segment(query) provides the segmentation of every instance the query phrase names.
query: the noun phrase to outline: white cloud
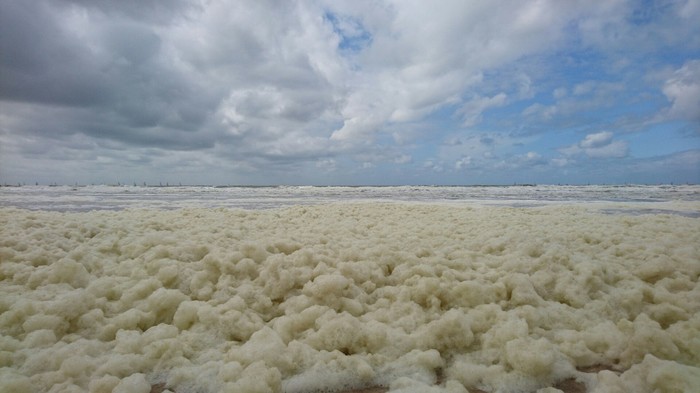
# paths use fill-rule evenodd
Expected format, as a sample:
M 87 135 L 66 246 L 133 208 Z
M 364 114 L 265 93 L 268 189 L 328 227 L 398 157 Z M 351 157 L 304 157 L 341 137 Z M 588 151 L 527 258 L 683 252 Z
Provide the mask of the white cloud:
M 613 141 L 606 145 L 601 146 L 597 147 L 588 148 L 584 148 L 584 152 L 591 158 L 622 158 L 627 156 L 628 152 L 628 145 L 626 141 L 619 140 L 617 141 Z
M 533 81 L 527 74 L 521 73 L 515 77 L 515 81 L 517 86 L 517 97 L 520 99 L 528 99 L 534 97 L 535 93 L 533 86 Z
M 573 93 L 574 96 L 591 95 L 598 97 L 610 97 L 611 95 L 618 94 L 623 91 L 624 91 L 625 87 L 622 83 L 616 82 L 607 82 L 592 80 L 588 80 L 574 86 Z
M 672 103 L 667 114 L 671 119 L 681 119 L 693 121 L 700 121 L 700 60 L 693 60 L 687 62 L 679 69 L 674 72 L 673 76 L 666 81 L 662 90 L 668 99 Z
M 455 169 L 458 170 L 462 170 L 472 166 L 472 159 L 469 155 L 460 159 L 455 162 Z
M 540 131 L 544 132 L 542 123 L 565 126 L 572 123 L 588 122 L 599 121 L 606 116 L 600 116 L 600 112 L 619 105 L 621 96 L 625 96 L 629 87 L 621 82 L 614 82 L 594 80 L 590 80 L 573 85 L 570 92 L 566 87 L 558 87 L 551 92 L 554 103 L 550 104 L 535 102 L 524 109 L 521 113 L 526 118 L 528 124 L 539 123 Z
M 550 120 L 559 113 L 559 107 L 556 105 L 547 106 L 539 103 L 536 103 L 529 106 L 522 111 L 521 115 L 528 117 L 536 117 L 543 120 Z
M 683 18 L 695 18 L 696 21 L 700 14 L 700 0 L 687 0 L 684 4 L 679 11 L 679 15 Z
M 403 154 L 398 156 L 393 159 L 393 162 L 397 164 L 406 164 L 411 163 L 413 159 L 412 158 L 411 156 L 406 154 Z
M 484 110 L 506 104 L 511 93 L 472 94 L 473 99 L 463 102 L 464 93 L 476 87 L 483 79 L 483 70 L 504 65 L 523 56 L 554 48 L 562 42 L 567 24 L 579 17 L 582 8 L 565 5 L 557 1 L 545 0 L 533 2 L 506 1 L 490 2 L 453 2 L 437 4 L 421 1 L 394 2 L 389 7 L 363 2 L 352 10 L 372 36 L 372 44 L 357 57 L 362 72 L 351 75 L 347 80 L 348 93 L 342 113 L 344 124 L 333 133 L 333 139 L 359 143 L 377 133 L 389 122 L 415 121 L 447 105 L 460 105 L 465 126 L 477 125 Z M 525 73 L 519 72 L 509 76 L 514 98 L 523 99 L 533 96 L 532 80 Z M 334 2 L 329 2 L 327 6 L 335 10 Z
M 573 144 L 575 145 L 565 146 L 558 149 L 559 153 L 560 153 L 567 157 L 573 156 L 582 153 L 582 150 L 578 144 Z
M 349 141 L 349 142 L 365 144 L 372 142 L 375 133 L 384 123 L 383 119 L 379 116 L 369 113 L 364 117 L 355 117 L 345 120 L 343 126 L 339 129 L 334 131 L 331 136 L 331 140 L 342 141 Z
M 573 93 L 575 95 L 584 95 L 589 93 L 593 91 L 597 84 L 593 81 L 585 81 L 587 82 L 580 83 L 574 86 Z
M 628 152 L 628 142 L 621 140 L 613 140 L 613 133 L 608 131 L 595 133 L 586 135 L 583 140 L 576 144 L 560 148 L 559 152 L 565 156 L 574 156 L 582 153 L 591 158 L 622 158 L 627 156 Z
M 573 162 L 570 159 L 561 157 L 559 158 L 552 158 L 550 162 L 555 166 L 559 167 L 563 167 L 568 165 Z
M 542 165 L 546 164 L 546 160 L 540 154 L 536 152 L 531 151 L 516 158 L 519 161 L 523 164 L 532 166 L 535 165 Z
M 593 149 L 601 147 L 610 144 L 614 133 L 608 131 L 604 131 L 599 133 L 589 134 L 579 143 L 580 147 L 584 149 Z
M 540 154 L 534 151 L 530 151 L 524 154 L 517 154 L 493 163 L 493 168 L 500 170 L 516 171 L 519 170 L 529 170 L 537 168 L 539 170 L 545 168 L 548 163 L 546 159 Z
M 437 162 L 434 160 L 426 160 L 423 165 L 423 168 L 431 171 L 436 173 L 440 173 L 444 171 L 444 166 L 442 162 Z
M 332 159 L 323 159 L 316 162 L 315 167 L 325 172 L 332 172 L 336 171 L 337 167 L 337 164 L 336 160 Z
M 463 126 L 468 127 L 479 123 L 483 112 L 490 108 L 504 106 L 507 100 L 507 95 L 503 93 L 500 93 L 491 97 L 478 97 L 471 100 L 464 104 L 461 109 L 456 112 L 463 116 Z
M 531 143 L 535 140 L 536 136 L 517 136 L 504 132 L 482 132 L 478 133 L 468 130 L 462 130 L 457 134 L 448 134 L 443 138 L 443 142 L 437 152 L 437 158 L 448 165 L 443 166 L 447 169 L 451 169 L 457 171 L 467 169 L 490 169 L 496 160 L 504 157 L 512 157 L 512 147 Z M 526 157 L 521 160 L 525 163 Z
M 654 182 L 693 182 L 697 184 L 700 179 L 700 172 L 697 171 L 700 166 L 700 149 L 693 149 L 660 156 L 634 160 L 630 164 L 626 169 L 626 174 L 634 174 L 638 177 L 644 179 L 653 179 Z
M 568 93 L 567 89 L 564 87 L 560 87 L 553 90 L 552 95 L 555 99 L 560 99 L 565 97 Z

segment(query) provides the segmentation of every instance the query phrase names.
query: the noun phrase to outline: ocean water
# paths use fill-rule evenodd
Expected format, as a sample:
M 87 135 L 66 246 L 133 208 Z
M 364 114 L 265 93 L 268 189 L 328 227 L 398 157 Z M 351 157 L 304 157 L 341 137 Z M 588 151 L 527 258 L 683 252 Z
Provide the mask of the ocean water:
M 0 207 L 16 207 L 25 209 L 62 211 L 117 210 L 132 208 L 176 209 L 185 207 L 263 209 L 297 205 L 307 205 L 340 202 L 360 202 L 364 201 L 387 202 L 462 203 L 528 206 L 558 203 L 641 202 L 700 202 L 700 185 L 612 185 L 566 186 L 547 185 L 533 186 L 416 186 L 348 187 L 330 186 L 326 187 L 300 186 L 246 187 L 177 186 L 163 187 L 133 186 L 98 186 L 40 186 L 0 187 Z
M 191 393 L 244 392 L 312 393 L 317 392 L 449 392 L 547 393 L 562 392 L 694 392 L 700 384 L 700 206 L 697 186 L 348 187 L 87 187 L 4 187 L 0 193 L 0 392 Z

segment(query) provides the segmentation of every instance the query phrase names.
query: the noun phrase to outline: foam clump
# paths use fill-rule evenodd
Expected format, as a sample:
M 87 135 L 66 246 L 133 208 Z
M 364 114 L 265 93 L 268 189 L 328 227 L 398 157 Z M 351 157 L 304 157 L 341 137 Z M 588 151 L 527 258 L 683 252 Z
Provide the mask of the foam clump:
M 149 393 L 151 389 L 151 385 L 145 378 L 144 374 L 138 373 L 129 376 L 121 380 L 116 386 L 113 391 L 113 393 Z
M 586 206 L 551 206 L 536 208 L 480 207 L 409 204 L 336 204 L 257 211 L 198 209 L 68 213 L 0 209 L 0 383 L 0 392 L 71 391 L 110 392 L 280 392 L 297 393 L 367 391 L 416 392 L 566 392 L 573 385 L 590 392 L 687 392 L 700 385 L 700 219 L 676 215 L 603 215 Z

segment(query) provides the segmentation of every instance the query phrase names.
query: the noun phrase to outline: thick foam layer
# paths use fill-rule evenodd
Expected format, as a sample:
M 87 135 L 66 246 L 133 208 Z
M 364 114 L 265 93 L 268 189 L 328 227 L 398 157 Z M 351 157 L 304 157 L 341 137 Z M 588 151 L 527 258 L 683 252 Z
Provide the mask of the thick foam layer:
M 396 392 L 480 390 L 506 392 L 533 391 L 573 380 L 593 391 L 686 391 L 700 382 L 700 219 L 675 215 L 614 215 L 593 213 L 580 207 L 509 208 L 387 204 L 340 204 L 259 211 L 197 209 L 172 211 L 130 210 L 115 212 L 63 213 L 0 209 L 0 391 L 25 392 L 46 391 L 149 392 L 153 386 L 176 392 L 295 392 L 338 391 L 382 385 Z

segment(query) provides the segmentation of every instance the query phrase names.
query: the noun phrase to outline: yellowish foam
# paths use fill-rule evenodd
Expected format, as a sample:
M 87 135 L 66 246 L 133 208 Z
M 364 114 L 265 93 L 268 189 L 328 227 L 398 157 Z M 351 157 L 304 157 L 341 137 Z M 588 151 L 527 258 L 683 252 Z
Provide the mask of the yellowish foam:
M 468 388 L 505 392 L 546 390 L 571 377 L 594 392 L 682 392 L 700 384 L 700 219 L 675 215 L 600 214 L 581 206 L 551 206 L 536 208 L 480 207 L 365 203 L 298 207 L 265 211 L 211 210 L 131 210 L 115 212 L 63 213 L 0 209 L 0 392 L 74 391 L 147 393 L 157 383 L 177 392 L 314 392 L 384 385 L 395 392 L 432 391 L 464 392 Z M 593 372 L 578 371 L 597 364 L 612 370 Z

